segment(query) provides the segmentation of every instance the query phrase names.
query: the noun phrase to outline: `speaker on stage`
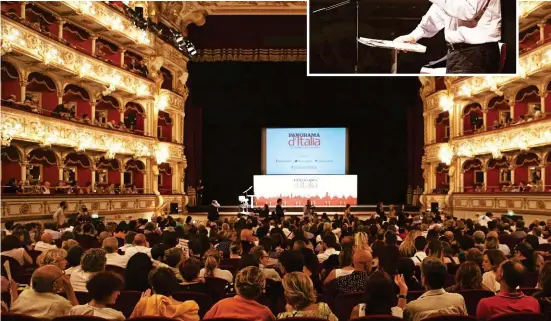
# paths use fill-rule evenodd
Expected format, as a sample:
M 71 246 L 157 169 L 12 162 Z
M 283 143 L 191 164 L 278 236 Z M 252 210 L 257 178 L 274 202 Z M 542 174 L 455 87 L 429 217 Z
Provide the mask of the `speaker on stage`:
M 171 203 L 170 206 L 170 214 L 178 214 L 178 211 L 179 207 L 178 203 Z
M 431 202 L 431 212 L 435 213 L 439 213 L 439 203 L 437 202 Z

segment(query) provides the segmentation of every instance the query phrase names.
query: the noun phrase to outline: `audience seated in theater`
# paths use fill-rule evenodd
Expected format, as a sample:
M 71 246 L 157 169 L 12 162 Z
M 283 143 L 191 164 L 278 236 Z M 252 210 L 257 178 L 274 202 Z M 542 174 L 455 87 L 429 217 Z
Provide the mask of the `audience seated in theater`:
M 41 237 L 41 240 L 35 244 L 34 250 L 42 252 L 47 250 L 50 249 L 55 249 L 57 245 L 53 244 L 53 239 L 51 234 L 49 233 L 43 233 Z
M 411 229 L 408 233 L 399 247 L 400 255 L 403 257 L 412 257 L 416 254 L 417 250 L 415 245 L 415 241 L 416 237 L 420 236 L 421 232 L 419 230 L 415 230 Z M 424 251 L 424 245 L 421 251 L 425 252 Z
M 169 249 L 165 251 L 164 262 L 174 274 L 179 282 L 183 282 L 183 278 L 180 273 L 180 269 L 179 268 L 182 263 L 184 259 L 184 253 L 182 249 L 174 247 Z
M 62 270 L 66 270 L 68 262 L 66 258 L 68 254 L 64 249 L 59 249 L 51 249 L 43 252 L 37 257 L 36 262 L 38 266 L 52 265 L 56 266 Z
M 235 288 L 237 295 L 233 297 L 224 299 L 216 303 L 206 314 L 204 319 L 221 318 L 236 318 L 254 321 L 270 321 L 276 319 L 268 307 L 262 305 L 255 301 L 262 293 L 265 286 L 265 276 L 258 267 L 250 266 L 238 272 L 235 281 Z
M 464 290 L 489 290 L 482 283 L 482 277 L 481 273 L 480 268 L 476 263 L 471 261 L 467 261 L 460 265 L 456 272 L 455 279 L 455 284 L 446 288 L 445 290 L 452 293 Z
M 354 272 L 353 259 L 353 249 L 343 249 L 339 254 L 339 268 L 333 269 L 325 279 L 323 284 L 328 284 L 332 281 L 340 277 L 352 274 Z
M 398 260 L 397 273 L 403 275 L 405 281 L 407 286 L 410 291 L 422 291 L 423 287 L 420 282 L 415 275 L 415 263 L 408 257 L 403 257 Z
M 254 246 L 258 245 L 258 239 L 253 235 L 253 231 L 247 228 L 246 228 L 242 230 L 240 234 L 240 238 L 241 240 L 243 253 L 250 253 L 250 251 Z
M 31 278 L 32 287 L 23 291 L 11 306 L 10 313 L 23 314 L 45 320 L 50 320 L 54 318 L 67 315 L 74 305 L 79 305 L 69 278 L 57 266 L 51 265 L 46 265 L 35 270 Z M 62 289 L 67 299 L 55 293 Z
M 204 284 L 204 279 L 199 277 L 201 268 L 201 262 L 197 258 L 191 257 L 186 259 L 179 269 L 183 279 L 183 282 L 180 283 L 180 290 L 183 291 L 194 292 L 207 293 L 207 287 L 205 282 Z
M 485 287 L 489 290 L 493 292 L 498 292 L 500 289 L 500 283 L 496 279 L 496 272 L 501 263 L 506 260 L 506 258 L 502 251 L 497 249 L 487 249 L 484 253 L 482 266 L 484 270 L 484 273 L 482 277 L 482 282 Z
M 498 237 L 498 235 L 496 231 L 490 231 L 487 235 L 485 243 L 485 248 L 488 249 L 497 249 L 503 252 L 504 255 L 506 256 L 510 255 L 510 251 L 509 247 L 505 244 L 500 244 Z
M 538 282 L 536 286 L 537 289 L 542 289 L 546 279 L 550 276 L 551 276 L 551 260 L 548 260 L 541 266 L 539 271 Z
M 8 303 L 12 306 L 14 305 L 13 304 L 17 299 L 19 295 L 18 292 L 18 283 L 13 280 L 8 280 L 6 277 L 2 276 L 0 278 L 0 284 L 2 297 L 1 306 L 1 312 L 4 313 L 9 311 Z M 6 292 L 9 296 L 10 302 L 6 302 L 2 301 L 7 297 L 5 296 Z
M 427 246 L 427 241 L 425 237 L 423 236 L 417 236 L 414 241 L 414 245 L 416 250 L 415 254 L 413 255 L 411 259 L 412 259 L 416 266 L 420 266 L 422 262 L 427 256 L 425 250 Z
M 70 311 L 68 315 L 82 315 L 99 317 L 109 320 L 118 320 L 122 321 L 126 319 L 124 315 L 119 311 L 108 307 L 108 305 L 113 305 L 119 295 L 121 290 L 124 289 L 124 283 L 120 276 L 111 272 L 99 272 L 92 276 L 89 280 L 86 285 L 91 300 L 88 304 L 74 306 Z
M 540 278 L 538 282 L 538 288 L 542 289 L 533 295 L 540 302 L 541 313 L 548 316 L 551 315 L 551 261 L 547 261 L 545 265 L 542 267 L 542 271 L 540 273 Z
M 125 255 L 129 257 L 131 257 L 137 253 L 144 253 L 148 255 L 151 259 L 151 248 L 149 248 L 146 239 L 145 235 L 141 233 L 139 233 L 134 236 L 133 242 L 134 246 L 130 246 L 125 249 Z
M 137 253 L 128 260 L 127 266 L 125 270 L 125 289 L 135 291 L 144 291 L 149 289 L 149 284 L 148 277 L 149 273 L 154 267 L 151 258 L 144 253 Z
M 106 253 L 103 249 L 99 248 L 94 248 L 86 251 L 81 258 L 81 262 L 80 267 L 76 269 L 71 273 L 70 280 L 73 287 L 76 292 L 87 292 L 86 285 L 88 281 L 95 273 L 104 271 L 106 263 Z
M 163 244 L 155 244 L 151 249 L 151 254 L 153 265 L 156 267 L 170 267 L 164 263 L 163 262 L 165 254 L 165 252 L 170 248 Z
M 340 251 L 336 250 L 337 243 L 334 234 L 326 234 L 322 239 L 321 246 L 321 250 L 319 254 L 317 255 L 319 260 L 320 264 L 324 262 L 326 260 L 332 255 L 339 255 Z
M 408 288 L 402 275 L 396 275 L 394 278 L 394 282 L 384 273 L 379 271 L 372 274 L 367 280 L 365 288 L 365 302 L 358 305 L 354 308 L 351 314 L 351 318 L 363 317 L 373 315 L 390 315 L 401 318 L 403 317 L 403 310 L 407 304 L 406 297 L 408 292 Z M 393 306 L 396 301 L 396 296 L 395 289 L 397 285 L 399 291 L 398 304 L 397 306 Z
M 533 247 L 528 242 L 524 241 L 515 247 L 515 258 L 525 267 L 527 272 L 536 272 L 538 269 L 538 257 L 539 259 L 538 253 L 534 251 Z
M 129 257 L 125 255 L 118 254 L 118 240 L 114 237 L 107 237 L 102 241 L 102 246 L 106 253 L 106 265 L 110 265 L 117 266 L 125 269 L 128 262 Z
M 483 321 L 488 320 L 493 317 L 502 314 L 514 312 L 540 312 L 539 302 L 535 298 L 526 296 L 521 292 L 516 290 L 526 276 L 526 268 L 517 260 L 505 260 L 499 267 L 496 274 L 496 279 L 500 284 L 500 291 L 494 296 L 489 298 L 485 298 L 480 301 L 477 308 L 477 318 Z
M 483 257 L 483 253 L 479 250 L 476 248 L 470 248 L 465 254 L 465 262 L 470 261 L 475 262 L 478 266 L 482 266 Z
M 134 246 L 133 242 L 136 235 L 136 231 L 135 233 L 130 227 L 128 233 L 125 234 L 124 241 L 124 245 L 118 248 L 125 254 L 126 254 L 126 250 L 129 248 Z
M 284 275 L 282 282 L 285 298 L 287 303 L 285 312 L 278 314 L 278 319 L 294 317 L 311 317 L 333 321 L 337 321 L 337 319 L 327 304 L 322 302 L 316 303 L 317 298 L 316 293 L 311 280 L 308 276 L 300 272 L 295 272 Z
M 460 294 L 446 292 L 444 288 L 445 283 L 448 272 L 445 264 L 439 258 L 429 257 L 422 261 L 421 267 L 422 283 L 427 291 L 417 299 L 408 303 L 404 310 L 404 320 L 413 321 L 419 321 L 431 316 L 442 315 L 466 315 L 467 313 L 465 302 L 463 298 Z
M 150 271 L 148 277 L 148 281 L 150 285 L 151 289 L 147 289 L 142 295 L 142 297 L 136 305 L 130 317 L 130 318 L 148 316 L 159 316 L 184 321 L 199 321 L 199 307 L 195 301 L 189 301 L 181 302 L 174 299 L 171 295 L 179 290 L 178 282 L 173 272 L 167 268 L 158 268 Z
M 257 261 L 259 267 L 264 274 L 266 278 L 275 281 L 281 281 L 281 277 L 275 269 L 266 267 L 270 265 L 270 258 L 267 252 L 265 251 L 263 246 L 256 246 L 251 249 L 251 253 Z
M 2 239 L 1 244 L 1 250 L 0 255 L 10 257 L 15 259 L 22 267 L 25 263 L 29 264 L 33 263 L 32 259 L 29 255 L 25 250 L 20 240 L 17 236 L 13 235 L 7 235 Z
M 221 258 L 220 256 L 220 252 L 214 249 L 206 251 L 204 258 L 204 268 L 200 272 L 200 277 L 214 277 L 223 279 L 229 282 L 229 283 L 233 282 L 233 276 L 230 271 L 221 269 L 218 267 L 220 263 Z
M 71 247 L 67 253 L 67 266 L 64 272 L 66 274 L 65 275 L 69 276 L 75 271 L 80 268 L 81 258 L 85 252 L 83 248 L 77 244 L 75 246 Z
M 338 293 L 360 292 L 364 290 L 364 286 L 371 271 L 373 262 L 373 258 L 370 252 L 363 250 L 359 250 L 354 252 L 353 260 L 354 270 L 351 274 L 337 278 L 336 281 L 336 289 Z

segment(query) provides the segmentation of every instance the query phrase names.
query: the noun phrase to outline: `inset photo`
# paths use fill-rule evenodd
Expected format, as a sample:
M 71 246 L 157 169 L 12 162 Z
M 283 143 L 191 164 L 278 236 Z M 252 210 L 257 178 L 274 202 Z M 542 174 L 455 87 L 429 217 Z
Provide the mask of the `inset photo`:
M 518 71 L 518 0 L 344 0 L 308 0 L 308 76 L 341 75 L 443 75 L 468 76 L 489 74 L 494 75 L 516 75 Z

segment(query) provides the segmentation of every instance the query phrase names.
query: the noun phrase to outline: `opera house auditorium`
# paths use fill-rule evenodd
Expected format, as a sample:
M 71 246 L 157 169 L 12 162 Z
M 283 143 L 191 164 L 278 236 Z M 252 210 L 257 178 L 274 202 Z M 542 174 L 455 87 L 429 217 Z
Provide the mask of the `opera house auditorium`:
M 11 321 L 99 321 L 103 320 L 170 321 L 294 321 L 391 321 L 551 321 L 551 37 L 551 1 L 519 1 L 519 74 L 506 76 L 335 77 L 306 77 L 306 1 L 1 1 L 1 283 L 1 319 Z M 426 0 L 364 0 L 381 12 L 400 11 L 402 27 L 412 30 L 421 20 L 407 15 L 432 5 Z M 454 0 L 483 7 L 490 0 Z

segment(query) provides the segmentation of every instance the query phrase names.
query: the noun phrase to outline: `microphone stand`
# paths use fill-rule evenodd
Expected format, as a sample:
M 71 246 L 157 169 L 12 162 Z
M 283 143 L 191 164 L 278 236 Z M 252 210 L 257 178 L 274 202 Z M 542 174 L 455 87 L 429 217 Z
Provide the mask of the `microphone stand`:
M 355 39 L 356 45 L 356 62 L 354 68 L 354 73 L 358 73 L 359 59 L 359 45 L 358 41 L 359 37 L 359 0 L 355 0 L 356 6 L 356 35 Z M 351 0 L 347 0 L 328 7 L 322 8 L 312 11 L 312 15 L 320 12 L 326 12 L 337 8 L 348 4 L 352 1 Z

